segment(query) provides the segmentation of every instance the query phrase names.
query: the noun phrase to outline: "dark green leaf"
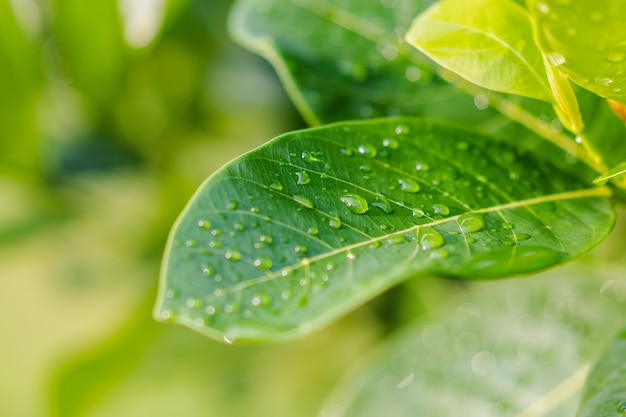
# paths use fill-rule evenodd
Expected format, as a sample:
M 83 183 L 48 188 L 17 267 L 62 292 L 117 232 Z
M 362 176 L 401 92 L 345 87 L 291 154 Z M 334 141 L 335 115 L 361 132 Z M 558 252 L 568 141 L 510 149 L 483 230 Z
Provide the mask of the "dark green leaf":
M 492 0 L 445 0 L 439 2 L 415 19 L 406 37 L 408 42 L 419 49 L 439 64 L 475 84 L 492 90 L 525 96 L 551 102 L 553 98 L 545 71 L 541 53 L 534 43 L 530 19 L 525 9 L 512 1 Z
M 433 2 L 432 0 L 374 1 L 334 0 L 239 0 L 232 9 L 230 28 L 235 40 L 269 60 L 276 69 L 292 100 L 308 123 L 316 124 L 342 120 L 397 115 L 410 115 L 475 123 L 493 117 L 493 112 L 477 110 L 472 98 L 436 75 L 434 65 L 403 42 L 404 34 L 415 15 Z
M 623 317 L 626 298 L 626 281 L 598 280 L 592 278 L 598 269 L 582 268 L 579 263 L 575 268 L 567 268 L 524 280 L 508 280 L 486 284 L 473 284 L 467 294 L 406 329 L 382 346 L 338 386 L 324 408 L 327 417 L 353 417 L 437 415 L 448 416 L 459 414 L 460 406 L 465 417 L 504 416 L 548 417 L 569 416 L 574 414 L 579 391 L 583 386 L 590 364 L 619 325 L 619 321 L 606 318 Z M 624 358 L 626 354 L 626 339 L 621 339 L 590 378 L 600 386 L 593 386 L 606 394 L 606 388 L 613 387 L 612 396 L 597 398 L 607 412 L 601 412 L 595 407 L 580 417 L 619 416 L 618 410 L 625 399 Z M 615 384 L 607 386 L 604 380 L 608 376 L 616 377 Z M 622 382 L 617 383 L 620 371 Z
M 467 278 L 489 278 L 535 271 L 558 263 L 584 252 L 602 240 L 612 227 L 614 216 L 607 187 L 592 188 L 564 173 L 548 162 L 520 154 L 514 149 L 468 131 L 406 118 L 397 118 L 339 124 L 287 134 L 238 159 L 213 175 L 198 191 L 177 222 L 168 242 L 156 317 L 181 323 L 213 337 L 234 340 L 274 340 L 298 336 L 333 320 L 395 284 L 415 274 L 435 274 Z
M 613 417 L 626 414 L 626 328 L 623 328 L 615 340 L 600 360 L 594 367 L 586 383 L 578 413 L 578 417 Z
M 622 0 L 532 0 L 527 3 L 537 26 L 537 36 L 539 44 L 549 60 L 576 83 L 603 97 L 609 97 L 622 102 L 626 101 L 626 39 L 624 35 L 624 16 L 626 16 L 626 3 Z

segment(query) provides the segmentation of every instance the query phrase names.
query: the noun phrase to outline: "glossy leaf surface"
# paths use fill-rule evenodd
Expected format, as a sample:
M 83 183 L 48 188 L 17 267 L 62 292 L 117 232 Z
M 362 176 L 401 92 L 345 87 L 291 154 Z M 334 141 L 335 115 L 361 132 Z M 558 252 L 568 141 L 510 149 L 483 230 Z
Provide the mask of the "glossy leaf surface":
M 340 0 L 238 0 L 233 7 L 230 22 L 231 33 L 238 42 L 269 60 L 276 69 L 290 97 L 307 122 L 312 125 L 336 121 L 386 116 L 407 115 L 452 120 L 474 124 L 494 116 L 493 112 L 481 110 L 474 106 L 474 99 L 436 75 L 434 64 L 404 42 L 403 37 L 415 15 L 433 2 L 432 0 L 374 1 Z
M 512 1 L 492 0 L 444 0 L 434 5 L 425 12 L 416 18 L 406 36 L 408 42 L 419 49 L 439 64 L 475 84 L 496 91 L 520 95 L 546 101 L 553 102 L 540 51 L 534 43 L 530 20 L 525 9 Z
M 606 417 L 626 414 L 626 362 L 624 359 L 626 356 L 626 328 L 623 328 L 607 351 L 594 367 L 588 378 L 583 395 L 578 414 L 579 417 Z
M 594 188 L 563 173 L 547 161 L 519 154 L 514 149 L 467 130 L 405 118 L 396 118 L 339 124 L 287 134 L 236 160 L 209 178 L 185 209 L 172 232 L 167 249 L 156 317 L 185 324 L 213 337 L 228 340 L 273 340 L 297 336 L 331 321 L 402 280 L 416 274 L 433 274 L 465 278 L 492 278 L 535 271 L 562 262 L 585 251 L 601 241 L 613 226 L 614 216 L 607 187 Z
M 464 416 L 473 417 L 494 416 L 506 417 L 521 416 L 550 417 L 574 415 L 579 396 L 592 361 L 598 356 L 620 322 L 606 317 L 624 318 L 626 295 L 626 281 L 592 279 L 594 271 L 585 268 L 583 273 L 579 269 L 567 268 L 523 280 L 506 280 L 495 283 L 475 283 L 465 295 L 399 333 L 365 361 L 338 386 L 324 408 L 323 417 L 370 417 L 390 414 L 399 417 L 421 415 L 456 415 L 461 404 Z M 624 346 L 623 342 L 619 354 L 612 357 L 613 370 L 604 369 L 604 376 L 617 374 L 623 368 Z M 612 400 L 609 407 L 612 414 L 584 413 L 585 416 L 616 416 L 619 404 Z
M 573 1 L 553 0 L 533 0 L 528 2 L 528 7 L 536 23 L 539 45 L 553 63 L 577 84 L 601 96 L 615 99 L 622 102 L 626 101 L 626 39 L 624 35 L 624 17 L 626 13 L 626 2 L 619 0 L 577 0 Z

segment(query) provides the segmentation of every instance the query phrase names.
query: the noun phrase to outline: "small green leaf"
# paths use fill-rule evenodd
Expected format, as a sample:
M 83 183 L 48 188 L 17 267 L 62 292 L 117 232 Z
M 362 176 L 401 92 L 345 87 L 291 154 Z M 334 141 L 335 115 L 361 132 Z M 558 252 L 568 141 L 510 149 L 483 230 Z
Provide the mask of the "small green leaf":
M 572 132 L 578 134 L 583 130 L 584 126 L 580 112 L 577 99 L 571 85 L 568 77 L 561 73 L 554 63 L 544 56 L 544 61 L 548 79 L 555 101 L 554 109 L 563 125 L 566 128 Z
M 574 415 L 577 399 L 592 361 L 596 358 L 620 323 L 606 317 L 623 317 L 626 298 L 626 282 L 595 280 L 591 271 L 580 272 L 580 264 L 575 268 L 550 272 L 541 276 L 524 280 L 506 280 L 495 283 L 473 283 L 465 294 L 393 336 L 364 361 L 337 386 L 322 409 L 333 410 L 332 417 L 372 417 L 386 415 L 405 417 L 422 415 L 454 416 L 462 408 L 462 415 L 467 417 L 510 416 L 556 417 Z M 626 354 L 626 333 L 591 374 L 589 387 L 607 395 L 588 398 L 589 409 L 578 417 L 620 417 L 618 411 L 625 401 L 626 387 L 624 358 Z
M 406 36 L 407 41 L 439 64 L 475 84 L 492 90 L 534 98 L 545 101 L 553 102 L 540 51 L 535 45 L 529 16 L 524 8 L 510 0 L 444 0 L 437 3 L 416 18 Z
M 586 383 L 577 417 L 614 417 L 626 414 L 626 360 L 626 328 L 623 328 L 609 348 L 592 370 Z
M 626 162 L 623 162 L 609 170 L 608 172 L 600 176 L 593 180 L 594 183 L 599 184 L 603 184 L 612 179 L 618 181 L 618 185 L 619 184 L 623 183 L 623 175 L 626 174 Z
M 603 97 L 611 98 L 622 102 L 626 102 L 626 39 L 624 35 L 624 18 L 626 14 L 626 3 L 622 0 L 529 0 L 527 4 L 537 28 L 537 37 L 540 48 L 555 64 L 559 70 L 581 86 Z
M 204 183 L 175 224 L 166 250 L 156 317 L 185 324 L 207 335 L 228 341 L 264 341 L 295 337 L 330 322 L 406 278 L 418 274 L 434 274 L 464 278 L 492 278 L 540 270 L 582 253 L 601 241 L 611 228 L 615 218 L 607 187 L 592 188 L 549 163 L 467 130 L 406 118 L 396 118 L 344 123 L 286 134 L 225 166 Z

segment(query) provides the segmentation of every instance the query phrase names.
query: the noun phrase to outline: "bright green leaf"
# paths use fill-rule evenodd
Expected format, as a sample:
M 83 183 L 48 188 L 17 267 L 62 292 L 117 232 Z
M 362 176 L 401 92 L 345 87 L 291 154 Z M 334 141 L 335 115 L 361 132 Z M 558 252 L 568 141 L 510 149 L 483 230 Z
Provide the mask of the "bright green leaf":
M 416 274 L 433 274 L 469 278 L 488 278 L 537 271 L 578 255 L 600 242 L 613 226 L 614 214 L 606 187 L 594 188 L 564 173 L 548 162 L 517 152 L 512 148 L 466 130 L 405 118 L 344 123 L 286 134 L 229 164 L 207 180 L 188 205 L 174 227 L 166 248 L 156 318 L 182 323 L 210 336 L 228 341 L 275 340 L 298 336 L 333 320 L 399 282 Z
M 450 120 L 475 124 L 493 117 L 493 110 L 477 109 L 472 98 L 435 74 L 435 65 L 401 40 L 414 16 L 430 4 L 432 0 L 375 1 L 331 0 L 238 0 L 233 7 L 230 22 L 231 33 L 238 42 L 269 60 L 276 69 L 290 97 L 307 122 L 312 125 L 336 121 L 386 116 L 407 115 Z
M 323 416 L 342 417 L 370 417 L 388 415 L 399 417 L 422 415 L 451 416 L 461 414 L 468 417 L 501 416 L 557 417 L 574 415 L 577 399 L 590 366 L 619 324 L 619 320 L 606 319 L 624 316 L 626 297 L 626 281 L 604 281 L 592 278 L 597 271 L 580 272 L 579 264 L 575 269 L 556 271 L 534 278 L 474 284 L 468 293 L 393 337 L 365 361 L 338 386 L 325 405 Z M 590 380 L 600 383 L 599 391 L 606 393 L 607 385 L 601 381 L 603 376 L 614 376 L 613 396 L 598 397 L 599 403 L 604 399 L 606 413 L 594 413 L 595 408 L 580 417 L 618 416 L 617 410 L 623 404 L 626 385 L 623 374 L 626 341 L 622 338 L 592 375 Z M 620 370 L 622 382 L 617 383 Z
M 578 134 L 583 130 L 584 126 L 580 112 L 577 99 L 567 76 L 560 72 L 556 66 L 549 59 L 544 57 L 546 72 L 555 102 L 554 109 L 562 123 L 567 129 L 574 133 Z
M 606 173 L 594 179 L 594 183 L 599 184 L 605 184 L 608 180 L 615 179 L 621 182 L 621 178 L 626 172 L 626 162 L 622 162 L 622 163 L 616 166 L 611 169 Z
M 525 9 L 512 1 L 492 0 L 443 0 L 433 6 L 415 19 L 406 37 L 407 41 L 439 64 L 475 84 L 496 91 L 520 95 L 550 102 L 553 100 L 546 76 L 541 54 L 534 42 L 530 20 Z
M 624 35 L 624 16 L 626 16 L 626 2 L 618 0 L 530 0 L 528 6 L 537 27 L 539 45 L 544 52 L 558 68 L 562 72 L 571 78 L 577 84 L 601 96 L 615 99 L 622 102 L 626 101 L 626 39 Z
M 593 369 L 590 374 L 585 387 L 582 400 L 578 412 L 578 417 L 613 417 L 626 414 L 626 362 L 624 359 L 626 356 L 626 328 L 623 328 L 615 340 Z

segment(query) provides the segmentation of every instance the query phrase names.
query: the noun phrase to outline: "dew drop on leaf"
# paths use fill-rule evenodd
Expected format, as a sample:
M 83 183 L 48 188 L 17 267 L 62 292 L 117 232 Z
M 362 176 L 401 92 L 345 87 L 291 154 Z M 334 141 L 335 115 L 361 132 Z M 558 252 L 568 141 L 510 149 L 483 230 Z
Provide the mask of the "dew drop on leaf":
M 409 133 L 410 131 L 409 127 L 407 125 L 403 124 L 400 124 L 396 126 L 394 130 L 394 133 L 398 135 L 405 135 Z
M 619 52 L 614 52 L 607 54 L 606 59 L 606 60 L 612 63 L 618 63 L 622 61 L 626 58 L 626 54 Z
M 397 139 L 393 138 L 384 138 L 382 142 L 383 147 L 391 149 L 397 149 L 399 146 L 399 142 Z
M 234 225 L 234 229 L 240 232 L 242 232 L 246 230 L 246 226 L 243 223 L 237 222 Z
M 267 270 L 271 268 L 272 264 L 272 260 L 269 257 L 265 256 L 260 256 L 253 261 L 254 266 L 258 268 L 263 270 Z
M 426 250 L 439 248 L 445 244 L 445 241 L 441 234 L 434 229 L 429 227 L 424 227 L 419 229 L 418 237 L 419 243 L 422 249 Z
M 295 201 L 304 207 L 308 209 L 314 209 L 315 205 L 314 201 L 310 198 L 304 195 L 300 194 L 295 194 L 293 197 Z
M 548 54 L 547 58 L 553 66 L 559 66 L 565 63 L 565 58 L 562 54 L 558 53 L 554 53 Z
M 298 253 L 306 253 L 308 249 L 306 246 L 302 245 L 297 245 L 294 249 L 295 252 Z
M 363 155 L 370 158 L 373 158 L 377 155 L 377 151 L 375 147 L 370 144 L 363 144 L 358 146 L 357 150 L 359 154 Z
M 307 151 L 303 151 L 301 155 L 301 157 L 304 161 L 308 163 L 321 161 L 320 159 L 315 156 L 314 155 L 312 152 Z
M 356 194 L 347 194 L 339 198 L 346 206 L 352 212 L 356 214 L 363 214 L 369 210 L 369 206 L 367 201 L 362 197 Z
M 446 205 L 440 204 L 434 204 L 433 207 L 434 212 L 441 215 L 446 216 L 448 215 L 450 211 L 448 207 Z
M 310 182 L 310 178 L 307 172 L 303 171 L 298 171 L 300 172 L 296 172 L 297 180 L 297 184 L 300 185 L 305 185 L 309 183 Z
M 228 248 L 225 253 L 224 255 L 227 260 L 233 261 L 237 261 L 241 259 L 241 255 L 240 253 L 237 249 L 229 248 Z
M 467 233 L 472 233 L 477 232 L 481 230 L 485 227 L 484 219 L 480 214 L 474 213 L 467 213 L 460 216 L 457 220 L 457 222 L 462 232 Z
M 269 186 L 270 189 L 277 191 L 281 191 L 283 190 L 283 186 L 278 180 L 274 180 Z
M 313 226 L 307 229 L 307 233 L 314 236 L 319 234 L 319 229 L 317 227 Z
M 190 247 L 196 247 L 198 243 L 197 240 L 193 239 L 190 239 L 185 241 L 185 246 Z
M 333 229 L 339 229 L 342 227 L 342 223 L 340 219 L 336 217 L 329 219 L 329 223 L 328 221 L 329 227 L 331 227 Z
M 393 209 L 391 204 L 387 198 L 381 195 L 380 195 L 376 197 L 375 197 L 374 201 L 371 204 L 371 206 L 378 208 L 387 214 L 391 214 L 393 211 Z
M 412 214 L 414 217 L 421 218 L 425 216 L 425 214 L 423 210 L 419 209 L 413 209 Z
M 232 201 L 229 201 L 226 207 L 228 211 L 229 210 L 232 211 L 232 210 L 236 210 L 238 206 L 238 202 L 234 200 L 230 200 Z
M 408 179 L 398 179 L 398 184 L 401 186 L 401 190 L 410 193 L 417 193 L 420 189 L 420 187 L 418 183 L 411 179 L 406 178 Z
M 210 228 L 211 224 L 210 220 L 206 219 L 200 219 L 197 224 L 198 228 L 203 229 L 201 230 L 206 230 Z

